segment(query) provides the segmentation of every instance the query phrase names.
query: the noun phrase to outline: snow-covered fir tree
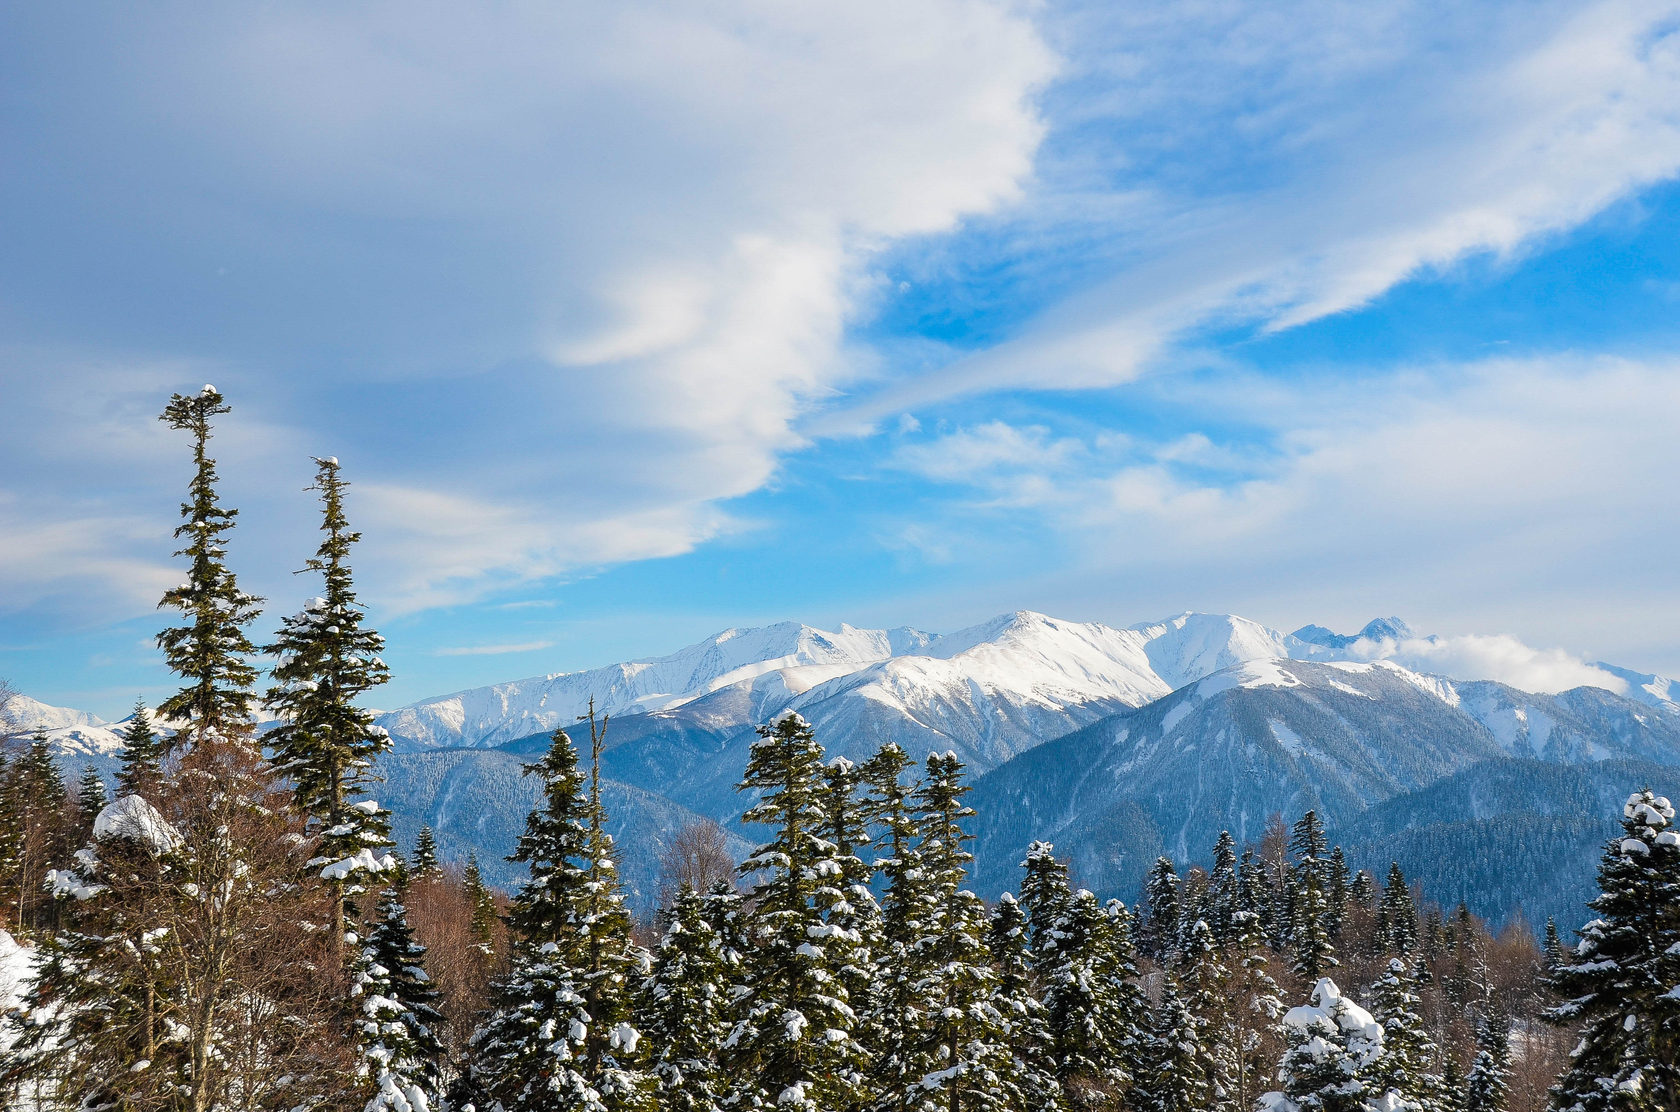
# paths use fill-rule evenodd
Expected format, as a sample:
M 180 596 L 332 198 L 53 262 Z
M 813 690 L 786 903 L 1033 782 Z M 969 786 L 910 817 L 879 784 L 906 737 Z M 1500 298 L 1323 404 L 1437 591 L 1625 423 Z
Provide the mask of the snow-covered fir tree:
M 970 838 L 962 824 L 975 813 L 961 801 L 970 788 L 962 782 L 962 765 L 953 752 L 930 754 L 916 798 L 919 842 L 914 852 L 914 870 L 924 878 L 928 898 L 916 938 L 904 954 L 915 979 L 910 990 L 921 1018 L 918 1028 L 898 1033 L 906 1048 L 904 1058 L 915 1072 L 901 1107 L 926 1112 L 1004 1112 L 1022 1106 L 1023 1095 L 1016 1087 L 1005 1017 L 994 1004 L 996 975 L 983 939 L 989 920 L 982 901 L 964 887 L 967 864 L 973 859 L 964 846 Z
M 156 638 L 168 666 L 186 682 L 182 689 L 159 705 L 158 716 L 180 726 L 173 738 L 173 747 L 210 741 L 246 741 L 250 736 L 256 669 L 248 660 L 256 650 L 242 629 L 256 617 L 262 600 L 239 589 L 236 576 L 224 562 L 226 540 L 239 511 L 219 504 L 216 464 L 207 451 L 214 417 L 231 411 L 218 391 L 207 385 L 197 395 L 174 394 L 159 419 L 193 435 L 195 472 L 189 486 L 189 499 L 180 506 L 183 520 L 174 533 L 186 543 L 175 555 L 189 559 L 188 580 L 165 592 L 159 606 L 181 611 L 187 623 L 160 631 Z
M 152 713 L 143 700 L 137 699 L 130 717 L 120 734 L 123 745 L 122 761 L 117 777 L 117 791 L 119 795 L 144 794 L 154 786 L 161 774 L 161 766 L 167 745 L 154 727 Z
M 1372 1012 L 1384 1030 L 1383 1053 L 1373 1066 L 1371 1076 L 1379 1089 L 1393 1092 L 1414 1105 L 1418 1112 L 1451 1112 L 1441 1078 L 1435 1071 L 1439 1053 L 1420 1013 L 1421 1000 L 1417 993 L 1415 974 L 1403 958 L 1390 958 L 1387 969 L 1372 988 Z
M 264 650 L 276 658 L 267 703 L 281 721 L 265 738 L 277 771 L 291 782 L 298 807 L 311 818 L 311 831 L 317 835 L 316 860 L 332 890 L 339 933 L 352 932 L 359 918 L 358 897 L 377 879 L 391 858 L 374 852 L 390 843 L 389 817 L 373 800 L 355 798 L 367 793 L 375 757 L 391 748 L 388 734 L 356 700 L 390 678 L 381 654 L 385 642 L 378 633 L 363 626 L 365 616 L 357 601 L 348 556 L 361 535 L 349 529 L 342 500 L 347 486 L 336 458 L 318 458 L 315 485 L 322 507 L 322 542 L 303 570 L 323 576 L 324 595 L 311 599 L 299 613 L 285 619 L 274 643 Z
M 1245 909 L 1233 913 L 1234 938 L 1231 948 L 1232 975 L 1229 1006 L 1224 1010 L 1218 1042 L 1233 1054 L 1232 1099 L 1238 1110 L 1248 1110 L 1268 1087 L 1275 1073 L 1281 1035 L 1280 1020 L 1285 1011 L 1278 986 L 1269 970 L 1269 947 L 1259 911 Z
M 471 909 L 470 930 L 476 946 L 483 954 L 489 955 L 494 942 L 497 914 L 494 896 L 483 880 L 476 853 L 470 853 L 463 874 L 463 886 Z
M 1146 1049 L 1139 1066 L 1128 1105 L 1140 1112 L 1206 1112 L 1216 1105 L 1217 1098 L 1210 1077 L 1214 1069 L 1211 1051 L 1204 1039 L 1203 1025 L 1180 995 L 1177 984 L 1169 977 L 1153 1014 Z
M 1055 1112 L 1059 1099 L 1045 1009 L 1034 988 L 1027 915 L 1014 896 L 1006 892 L 1001 896 L 987 931 L 987 947 L 997 973 L 993 986 L 992 1004 L 1006 1025 L 1012 1062 L 1011 1071 L 1024 1108 Z
M 1055 857 L 1053 844 L 1035 840 L 1029 846 L 1021 867 L 1025 870 L 1019 900 L 1028 920 L 1028 947 L 1034 967 L 1041 972 L 1047 967 L 1057 925 L 1065 914 L 1072 897 L 1067 866 Z
M 1213 864 L 1208 883 L 1208 904 L 1204 918 L 1212 930 L 1214 938 L 1219 945 L 1226 946 L 1233 940 L 1232 917 L 1238 909 L 1238 859 L 1235 841 L 1228 830 L 1221 830 L 1213 850 Z
M 718 1067 L 722 1044 L 732 1028 L 730 981 L 733 972 L 723 940 L 707 917 L 707 900 L 684 883 L 665 916 L 667 926 L 641 994 L 637 1020 L 650 1046 L 650 1064 L 658 1080 L 659 1107 L 666 1112 L 720 1112 L 728 1089 Z
M 1144 895 L 1146 914 L 1140 941 L 1145 952 L 1164 964 L 1170 964 L 1177 946 L 1181 912 L 1181 879 L 1173 862 L 1168 856 L 1157 857 L 1146 878 Z
M 1071 1110 L 1109 1108 L 1124 1097 L 1132 1082 L 1132 1068 L 1144 1044 L 1141 1023 L 1147 1014 L 1135 981 L 1136 971 L 1123 908 L 1111 914 L 1090 891 L 1080 890 L 1070 897 L 1045 935 L 1038 967 L 1052 1049 L 1064 1105 Z
M 1567 1112 L 1655 1108 L 1650 1094 L 1680 1094 L 1680 1042 L 1676 1036 L 1672 989 L 1680 983 L 1680 832 L 1674 828 L 1675 810 L 1667 799 L 1646 790 L 1631 795 L 1623 808 L 1622 833 L 1606 846 L 1598 872 L 1600 894 L 1590 905 L 1597 916 L 1579 930 L 1581 940 L 1570 960 L 1551 976 L 1552 987 L 1566 999 L 1548 1015 L 1556 1022 L 1581 1027 L 1581 1041 L 1555 1091 L 1554 1107 Z
M 77 807 L 79 818 L 79 841 L 85 844 L 91 840 L 93 823 L 108 801 L 107 791 L 103 778 L 97 769 L 90 765 L 86 767 L 78 783 L 77 796 Z
M 400 886 L 389 885 L 380 896 L 377 922 L 354 962 L 351 997 L 354 1008 L 359 1075 L 371 1091 L 364 1112 L 426 1112 L 437 1104 L 442 1093 L 443 1048 L 434 1030 L 443 1019 L 436 1006 L 439 995 L 425 969 L 426 948 L 416 940 L 407 920 L 407 911 Z
M 441 871 L 434 832 L 429 825 L 422 825 L 417 836 L 412 858 L 411 875 L 416 879 L 423 879 Z
M 1497 1007 L 1482 1017 L 1477 1033 L 1478 1051 L 1465 1082 L 1462 1112 L 1505 1112 L 1509 1106 L 1509 1086 L 1511 1067 L 1510 1020 Z
M 1409 884 L 1397 861 L 1390 866 L 1378 911 L 1377 938 L 1384 953 L 1403 956 L 1411 954 L 1417 947 L 1419 939 L 1418 915 Z
M 1265 1112 L 1372 1112 L 1380 1095 L 1371 1071 L 1382 1053 L 1383 1029 L 1370 1014 L 1343 996 L 1331 978 L 1321 978 L 1312 991 L 1307 1004 L 1289 1009 L 1283 1020 L 1288 1045 L 1278 1073 L 1283 1089 L 1263 1095 L 1261 1105 Z
M 734 1107 L 799 1112 L 831 1112 L 851 1106 L 865 1090 L 869 1062 L 854 1029 L 856 1020 L 836 970 L 850 960 L 849 949 L 859 942 L 830 927 L 826 915 L 843 899 L 842 872 L 833 844 L 823 837 L 823 754 L 809 727 L 798 715 L 791 713 L 765 729 L 751 749 L 741 788 L 756 794 L 759 801 L 743 815 L 744 822 L 770 827 L 773 837 L 740 866 L 743 875 L 754 877 L 752 936 L 737 1001 L 740 1016 L 725 1045 L 725 1069 L 734 1086 L 730 1101 Z
M 496 984 L 493 1012 L 473 1038 L 468 1093 L 482 1093 L 509 1112 L 645 1112 L 655 1106 L 655 1079 L 641 1067 L 646 1050 L 631 1020 L 632 995 L 648 968 L 649 958 L 630 938 L 631 920 L 623 905 L 599 799 L 598 760 L 601 732 L 591 713 L 592 751 L 597 758 L 588 777 L 579 767 L 578 754 L 565 730 L 555 730 L 547 753 L 526 770 L 543 778 L 544 806 L 531 814 L 511 860 L 528 865 L 531 875 L 513 901 L 506 920 L 515 943 L 510 971 Z
M 825 766 L 821 802 L 823 817 L 822 836 L 833 845 L 834 858 L 840 869 L 837 886 L 842 896 L 828 912 L 828 924 L 836 937 L 848 940 L 832 952 L 840 961 L 835 970 L 858 1023 L 853 1034 L 869 1049 L 883 1042 L 881 1034 L 868 1026 L 880 1010 L 874 992 L 881 978 L 880 959 L 886 947 L 882 911 L 870 886 L 875 870 L 865 858 L 872 844 L 870 828 L 871 803 L 859 795 L 865 782 L 863 770 L 845 757 L 835 757 Z

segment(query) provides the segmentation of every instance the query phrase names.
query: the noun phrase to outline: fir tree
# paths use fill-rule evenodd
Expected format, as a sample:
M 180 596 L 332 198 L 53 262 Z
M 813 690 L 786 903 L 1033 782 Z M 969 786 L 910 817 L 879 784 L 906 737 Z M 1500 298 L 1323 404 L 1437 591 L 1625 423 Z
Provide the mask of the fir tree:
M 1412 969 L 1401 958 L 1391 958 L 1386 973 L 1376 982 L 1372 992 L 1374 1016 L 1384 1029 L 1383 1053 L 1373 1066 L 1371 1074 L 1377 1092 L 1391 1091 L 1415 1105 L 1419 1112 L 1448 1112 L 1441 1079 L 1432 1072 L 1433 1064 L 1439 1053 L 1419 1013 L 1421 1003 Z
M 602 729 L 590 714 L 593 766 L 586 778 L 568 734 L 556 729 L 545 756 L 525 769 L 543 778 L 544 808 L 532 812 L 511 861 L 528 865 L 531 875 L 514 900 L 507 919 L 515 941 L 511 971 L 497 984 L 492 1014 L 473 1039 L 475 1081 L 509 1112 L 642 1112 L 654 1106 L 654 1080 L 639 1068 L 641 1035 L 630 1022 L 632 994 L 648 967 L 647 955 L 630 940 L 630 920 L 619 891 L 599 798 L 598 761 Z
M 86 767 L 78 784 L 77 799 L 77 809 L 80 821 L 78 825 L 78 840 L 82 845 L 91 841 L 94 822 L 101 810 L 106 806 L 108 799 L 105 783 L 97 769 L 90 765 Z
M 862 770 L 845 757 L 836 757 L 825 766 L 822 794 L 823 835 L 831 845 L 840 870 L 838 880 L 841 897 L 828 912 L 828 928 L 845 944 L 835 947 L 832 955 L 840 961 L 835 970 L 859 1024 L 853 1031 L 866 1048 L 875 1049 L 886 1042 L 886 1033 L 871 1029 L 870 1025 L 881 1009 L 874 995 L 880 976 L 879 960 L 886 946 L 881 909 L 870 886 L 875 869 L 863 859 L 863 851 L 872 844 L 870 825 L 871 805 L 858 797 L 865 778 Z
M 441 871 L 438 858 L 435 836 L 429 825 L 422 825 L 416 840 L 413 856 L 412 874 L 415 879 L 422 879 Z M 476 872 L 476 860 L 473 865 Z
M 1384 953 L 1406 956 L 1418 948 L 1419 932 L 1417 912 L 1409 885 L 1398 863 L 1394 861 L 1390 867 L 1378 912 L 1376 933 L 1378 943 Z
M 836 972 L 851 955 L 839 953 L 857 942 L 830 931 L 825 913 L 844 897 L 836 884 L 841 872 L 832 843 L 823 838 L 823 754 L 808 725 L 793 713 L 760 730 L 761 738 L 751 749 L 741 788 L 758 794 L 758 803 L 743 815 L 744 822 L 770 827 L 775 835 L 740 867 L 744 875 L 759 877 L 753 891 L 755 944 L 748 954 L 739 999 L 740 1016 L 726 1043 L 726 1069 L 738 1086 L 732 1101 L 740 1108 L 777 1108 L 782 1112 L 824 1112 L 849 1106 L 863 1089 L 868 1061 L 854 1031 L 855 1017 Z
M 57 911 L 56 902 L 44 894 L 41 883 L 50 867 L 67 863 L 74 831 L 65 823 L 69 797 L 46 735 L 37 733 L 26 748 L 0 768 L 0 821 L 0 865 L 4 865 L 6 896 L 13 915 L 12 925 L 18 930 L 56 927 Z
M 1070 1109 L 1094 1109 L 1112 1106 L 1132 1084 L 1131 1061 L 1137 1056 L 1142 1040 L 1137 1021 L 1145 1014 L 1136 985 L 1124 914 L 1110 915 L 1090 892 L 1082 890 L 1072 895 L 1044 940 L 1045 952 L 1039 963 L 1049 1033 L 1064 1104 Z
M 1234 936 L 1232 918 L 1239 907 L 1238 878 L 1238 859 L 1234 839 L 1228 830 L 1222 830 L 1218 836 L 1213 853 L 1213 868 L 1209 877 L 1209 900 L 1206 917 L 1215 939 L 1221 946 L 1229 945 Z
M 144 794 L 154 786 L 161 775 L 161 765 L 167 745 L 153 727 L 152 714 L 142 699 L 137 699 L 131 716 L 120 735 L 123 742 L 122 764 L 117 779 L 117 791 L 119 795 Z
M 1543 957 L 1544 968 L 1548 974 L 1554 974 L 1564 965 L 1566 960 L 1563 946 L 1554 917 L 1548 916 L 1544 934 Z
M 336 458 L 318 458 L 315 485 L 322 504 L 322 543 L 302 571 L 322 574 L 325 595 L 310 600 L 301 612 L 285 620 L 275 642 L 264 650 L 277 658 L 267 702 L 282 722 L 265 737 L 277 772 L 291 781 L 297 806 L 311 818 L 311 828 L 320 838 L 315 854 L 332 889 L 340 933 L 351 930 L 358 919 L 357 899 L 367 886 L 363 874 L 379 875 L 389 858 L 375 856 L 373 851 L 390 843 L 389 816 L 372 800 L 355 800 L 370 786 L 374 758 L 391 748 L 389 736 L 355 700 L 388 680 L 388 669 L 380 657 L 384 638 L 363 626 L 364 615 L 357 602 L 348 555 L 361 535 L 350 530 L 343 509 L 344 482 Z
M 1329 977 L 1318 980 L 1306 1006 L 1290 1009 L 1284 1020 L 1288 1046 L 1279 1070 L 1282 1092 L 1263 1097 L 1264 1107 L 1275 1112 L 1366 1112 L 1379 1095 L 1369 1073 L 1382 1052 L 1382 1029 L 1370 1015 L 1343 997 Z
M 1059 1090 L 1053 1065 L 1045 1008 L 1034 991 L 1027 916 L 1011 893 L 1002 894 L 987 933 L 987 946 L 997 971 L 991 1003 L 1005 1023 L 1013 1060 L 1012 1073 L 1025 1108 L 1043 1112 L 1054 1112 L 1058 1106 Z
M 1294 955 L 1294 971 L 1305 979 L 1315 980 L 1339 964 L 1331 938 L 1331 916 L 1328 897 L 1324 887 L 1324 878 L 1322 869 L 1303 866 L 1297 873 L 1297 886 L 1294 911 L 1295 921 L 1292 936 Z
M 721 1047 L 731 1028 L 729 980 L 731 970 L 725 945 L 707 916 L 707 901 L 685 883 L 666 915 L 667 927 L 642 993 L 639 1018 L 652 1049 L 652 1068 L 658 1079 L 659 1107 L 666 1112 L 720 1112 L 726 1089 L 718 1064 Z
M 1477 1032 L 1478 1052 L 1465 1082 L 1462 1112 L 1506 1112 L 1509 1101 L 1509 1084 L 1511 1063 L 1509 1019 L 1496 1009 L 1483 1017 Z
M 1182 999 L 1174 982 L 1169 978 L 1154 1013 L 1147 1066 L 1139 1072 L 1130 1105 L 1142 1112 L 1204 1112 L 1215 1103 L 1215 1090 L 1209 1079 L 1213 1069 L 1212 1055 L 1203 1038 L 1202 1024 Z
M 372 1091 L 364 1112 L 424 1112 L 442 1096 L 443 1047 L 432 1028 L 443 1019 L 435 1006 L 439 995 L 425 969 L 426 948 L 414 938 L 400 889 L 395 884 L 385 889 L 379 905 L 379 919 L 355 963 L 351 994 L 357 1013 L 355 1023 L 360 1074 Z
M 908 1058 L 919 1070 L 904 1106 L 930 1112 L 1007 1112 L 1021 1106 L 1022 1097 L 1014 1078 L 1005 1017 L 992 1005 L 996 976 L 983 940 L 988 918 L 981 900 L 963 887 L 970 855 L 963 844 L 971 839 L 961 824 L 975 813 L 961 801 L 970 788 L 962 782 L 962 765 L 954 753 L 930 754 L 917 796 L 920 841 L 915 855 L 917 869 L 926 879 L 929 899 L 920 933 L 906 955 L 918 979 L 912 989 L 924 1018 L 920 1030 L 900 1032 L 910 1044 Z
M 185 681 L 185 687 L 162 703 L 157 711 L 162 719 L 183 724 L 173 737 L 173 746 L 214 741 L 248 742 L 257 670 L 247 660 L 256 651 L 242 629 L 256 617 L 262 599 L 239 590 L 235 576 L 224 563 L 226 537 L 239 511 L 219 505 L 215 461 L 206 454 L 213 417 L 230 411 L 213 386 L 206 386 L 196 396 L 174 394 L 160 419 L 174 428 L 193 434 L 195 471 L 175 535 L 186 543 L 175 555 L 189 558 L 188 581 L 165 592 L 159 606 L 180 610 L 188 623 L 161 631 L 156 638 L 168 666 Z
M 1675 812 L 1669 801 L 1646 790 L 1632 795 L 1624 806 L 1621 836 L 1607 844 L 1599 870 L 1600 894 L 1590 905 L 1598 916 L 1579 931 L 1581 941 L 1570 961 L 1550 977 L 1552 986 L 1567 999 L 1547 1016 L 1559 1024 L 1582 1025 L 1580 1043 L 1554 1093 L 1554 1107 L 1582 1112 L 1663 1106 L 1642 1104 L 1639 1094 L 1680 1093 L 1680 1042 L 1674 1030 L 1674 1003 L 1666 995 L 1680 980 L 1680 834 L 1673 826 Z
M 492 952 L 497 914 L 493 895 L 483 880 L 476 853 L 470 853 L 463 874 L 463 884 L 471 909 L 470 930 L 476 946 L 485 956 Z
M 1054 856 L 1054 848 L 1049 842 L 1035 841 L 1029 845 L 1026 857 L 1021 864 L 1025 871 L 1019 900 L 1027 916 L 1029 928 L 1028 946 L 1035 968 L 1042 970 L 1048 963 L 1056 926 L 1066 912 L 1072 897 L 1067 866 Z
M 1163 964 L 1169 963 L 1177 942 L 1180 918 L 1180 896 L 1181 880 L 1171 859 L 1161 855 L 1150 869 L 1145 882 L 1145 898 L 1147 917 L 1143 938 L 1145 951 Z
M 1274 1074 L 1278 1057 L 1279 1021 L 1284 1012 L 1278 985 L 1267 968 L 1269 948 L 1260 914 L 1252 909 L 1235 912 L 1233 949 L 1238 959 L 1231 988 L 1231 1006 L 1225 1010 L 1225 1028 L 1220 1042 L 1233 1051 L 1232 1101 L 1240 1111 L 1251 1108 Z
M 1332 850 L 1325 869 L 1324 887 L 1327 907 L 1326 922 L 1328 934 L 1332 940 L 1340 936 L 1350 899 L 1352 880 L 1342 847 L 1336 846 Z

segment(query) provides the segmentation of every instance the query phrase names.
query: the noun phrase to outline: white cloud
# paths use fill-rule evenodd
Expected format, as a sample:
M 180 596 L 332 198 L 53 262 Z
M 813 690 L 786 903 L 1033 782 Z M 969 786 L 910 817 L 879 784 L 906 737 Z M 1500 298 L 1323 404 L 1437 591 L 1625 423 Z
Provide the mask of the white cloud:
M 716 503 L 763 487 L 783 454 L 805 443 L 794 422 L 859 372 L 841 353 L 845 326 L 869 288 L 861 273 L 876 250 L 900 237 L 932 234 L 1019 197 L 1044 127 L 1032 100 L 1056 64 L 1025 12 L 1006 0 L 794 5 L 748 0 L 739 3 L 515 4 L 490 10 L 383 3 L 352 8 L 156 9 L 123 13 L 67 45 L 53 19 L 19 20 L 17 38 L 61 70 L 31 103 L 33 135 L 75 137 L 29 156 L 40 181 L 122 182 L 77 213 L 75 191 L 40 209 L 68 243 L 97 236 L 95 276 L 31 317 L 83 343 L 91 316 L 114 350 L 218 351 L 229 365 L 211 376 L 245 414 L 258 399 L 316 442 L 370 447 L 352 474 L 374 517 L 408 544 L 369 541 L 369 586 L 403 609 L 469 599 L 500 586 L 606 562 L 680 553 L 724 527 Z M 205 377 L 183 370 L 182 379 L 113 387 L 147 421 L 168 390 Z M 58 288 L 20 275 L 12 287 L 51 296 Z M 266 493 L 245 501 L 248 522 L 268 509 Z M 94 441 L 85 461 L 107 466 L 113 453 Z M 58 258 L 23 259 L 18 268 L 64 265 Z
M 488 645 L 442 647 L 433 650 L 433 655 L 446 657 L 463 656 L 487 656 L 516 654 L 537 651 L 553 647 L 555 642 L 547 640 L 529 642 Z
M 1528 692 L 1555 693 L 1581 686 L 1599 687 L 1623 695 L 1629 686 L 1625 680 L 1563 649 L 1535 649 L 1508 635 L 1462 635 L 1432 638 L 1411 638 L 1401 641 L 1385 640 L 1376 642 L 1363 638 L 1348 648 L 1350 655 L 1367 660 L 1391 660 L 1415 671 L 1438 674 L 1465 680 L 1494 680 Z
M 1055 246 L 1040 265 L 1052 281 L 1069 253 L 1106 278 L 1056 301 L 1011 340 L 960 357 L 936 372 L 900 381 L 814 424 L 823 432 L 848 432 L 892 414 L 957 396 L 1017 387 L 1078 389 L 1130 381 L 1145 370 L 1184 357 L 1176 346 L 1201 328 L 1241 323 L 1277 330 L 1359 306 L 1406 279 L 1481 254 L 1510 257 L 1680 169 L 1680 6 L 1671 2 L 1465 6 L 1448 12 L 1431 5 L 1314 2 L 1283 5 L 1153 4 L 1083 8 L 1061 35 L 1072 57 L 1067 92 L 1049 102 L 1061 129 L 1028 203 L 1010 214 L 1007 242 Z

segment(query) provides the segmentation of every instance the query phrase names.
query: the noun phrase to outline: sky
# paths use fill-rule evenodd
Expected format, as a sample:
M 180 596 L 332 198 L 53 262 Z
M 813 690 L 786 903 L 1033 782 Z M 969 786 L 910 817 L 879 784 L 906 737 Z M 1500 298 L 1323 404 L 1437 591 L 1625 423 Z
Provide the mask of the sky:
M 256 641 L 318 589 L 298 569 L 317 544 L 311 456 L 336 455 L 348 479 L 358 587 L 395 673 L 381 707 L 488 682 L 664 653 L 723 628 L 782 620 L 951 630 L 1018 607 L 1125 625 L 1192 609 L 1352 631 L 1377 614 L 1523 658 L 1511 668 L 1595 660 L 1680 676 L 1680 533 L 1674 510 L 1680 415 L 1680 3 L 1065 2 L 629 3 L 4 5 L 0 25 L 0 676 L 36 698 L 113 717 L 172 690 L 155 648 L 159 594 L 182 576 L 170 535 L 189 473 L 189 444 L 155 419 L 172 393 L 215 384 L 233 406 L 211 442 L 239 520 L 228 553 L 244 587 L 270 599 Z

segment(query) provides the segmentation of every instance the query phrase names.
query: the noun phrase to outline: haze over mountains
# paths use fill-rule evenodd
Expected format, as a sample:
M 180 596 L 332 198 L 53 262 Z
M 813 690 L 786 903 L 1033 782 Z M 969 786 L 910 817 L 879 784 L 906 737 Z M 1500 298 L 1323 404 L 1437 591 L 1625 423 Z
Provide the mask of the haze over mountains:
M 1609 808 L 1580 812 L 1565 803 L 1669 783 L 1680 764 L 1680 713 L 1667 678 L 1578 661 L 1565 674 L 1599 685 L 1532 693 L 1495 680 L 1431 675 L 1396 662 L 1453 660 L 1439 639 L 1418 637 L 1399 619 L 1380 619 L 1349 636 L 1311 625 L 1288 635 L 1234 615 L 1188 614 L 1122 629 L 1019 611 L 942 637 L 912 629 L 826 631 L 795 623 L 726 631 L 668 656 L 515 681 L 429 699 L 380 715 L 396 746 L 381 763 L 384 800 L 405 843 L 427 822 L 450 858 L 476 851 L 492 879 L 511 884 L 516 875 L 503 861 L 537 796 L 518 768 L 557 725 L 571 727 L 591 699 L 612 718 L 603 765 L 627 882 L 644 902 L 654 895 L 658 857 L 673 834 L 702 814 L 731 825 L 749 802 L 734 791 L 758 725 L 795 710 L 811 722 L 830 753 L 861 759 L 890 739 L 917 757 L 953 749 L 975 776 L 975 885 L 988 895 L 1010 886 L 1029 840 L 1047 837 L 1072 857 L 1083 884 L 1129 898 L 1156 855 L 1200 861 L 1220 829 L 1257 841 L 1269 815 L 1318 808 L 1358 863 L 1383 869 L 1390 854 L 1493 917 L 1509 914 L 1526 890 L 1529 915 L 1577 916 Z M 23 707 L 25 725 L 47 729 L 71 766 L 111 764 L 121 745 L 107 723 L 31 702 Z M 1518 854 L 1531 872 L 1501 887 L 1483 876 L 1489 854 Z M 1563 846 L 1548 858 L 1523 847 Z

